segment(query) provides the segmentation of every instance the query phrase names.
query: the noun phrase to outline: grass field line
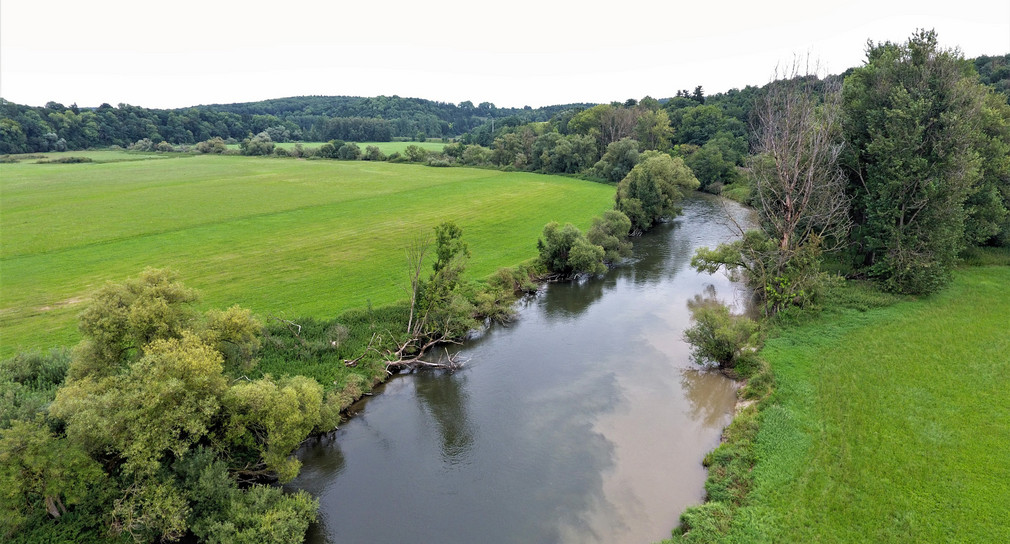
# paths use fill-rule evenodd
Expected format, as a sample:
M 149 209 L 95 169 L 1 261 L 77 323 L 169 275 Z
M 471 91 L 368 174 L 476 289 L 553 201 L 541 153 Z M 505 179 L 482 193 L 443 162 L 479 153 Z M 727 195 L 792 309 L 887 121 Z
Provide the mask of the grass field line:
M 82 301 L 105 282 L 133 277 L 147 266 L 178 270 L 183 281 L 203 294 L 202 308 L 242 305 L 260 314 L 326 318 L 352 308 L 389 304 L 404 298 L 404 248 L 409 239 L 450 218 L 460 225 L 473 254 L 467 276 L 480 280 L 502 266 L 511 266 L 536 256 L 536 239 L 547 221 L 571 222 L 587 229 L 590 219 L 613 205 L 613 187 L 563 177 L 459 168 L 431 168 L 420 165 L 331 161 L 302 161 L 226 156 L 198 156 L 187 160 L 71 165 L 76 168 L 35 169 L 34 165 L 15 165 L 4 169 L 2 211 L 4 246 L 0 266 L 0 356 L 19 350 L 71 344 L 79 338 L 74 324 Z
M 419 188 L 408 188 L 387 192 L 377 196 L 365 196 L 342 200 L 293 207 L 280 210 L 263 212 L 229 217 L 221 220 L 193 223 L 176 228 L 153 230 L 126 236 L 113 237 L 101 240 L 57 248 L 56 249 L 14 254 L 0 257 L 0 263 L 6 263 L 22 257 L 53 255 L 91 247 L 99 247 L 126 241 L 202 228 L 282 215 L 315 209 L 349 205 L 388 198 L 392 195 L 397 195 L 432 189 L 431 185 Z M 463 182 L 459 181 L 452 181 L 437 187 L 442 187 Z M 478 182 L 485 178 L 478 178 L 473 180 Z

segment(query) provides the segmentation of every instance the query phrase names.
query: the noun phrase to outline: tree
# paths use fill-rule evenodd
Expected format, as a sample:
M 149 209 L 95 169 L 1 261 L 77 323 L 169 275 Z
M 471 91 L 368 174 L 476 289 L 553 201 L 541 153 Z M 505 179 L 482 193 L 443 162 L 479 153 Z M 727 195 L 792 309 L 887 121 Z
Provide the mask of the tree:
M 240 144 L 241 153 L 244 155 L 269 155 L 273 153 L 275 145 L 270 136 L 267 132 L 263 131 L 250 138 L 244 139 Z
M 435 227 L 436 241 L 436 260 L 433 264 L 433 271 L 437 273 L 451 264 L 454 259 L 468 259 L 471 255 L 467 244 L 462 238 L 462 229 L 456 225 L 454 221 L 445 221 Z
M 361 151 L 359 146 L 351 141 L 342 145 L 337 151 L 337 158 L 343 160 L 358 160 L 361 156 Z
M 650 110 L 642 108 L 635 127 L 635 137 L 640 142 L 645 150 L 654 150 L 665 151 L 669 149 L 673 133 L 669 117 L 666 111 L 661 109 Z
M 589 242 L 604 249 L 604 262 L 610 264 L 631 256 L 632 245 L 628 238 L 631 228 L 631 221 L 625 214 L 616 210 L 608 210 L 601 216 L 594 217 L 592 226 L 587 232 L 586 237 Z
M 198 299 L 197 294 L 180 283 L 176 272 L 148 268 L 136 278 L 119 283 L 109 282 L 94 294 L 91 302 L 80 316 L 79 327 L 84 338 L 76 348 L 68 376 L 74 380 L 89 377 L 100 378 L 117 372 L 126 364 L 141 357 L 144 346 L 157 339 L 179 338 L 192 324 L 197 314 L 190 305 Z
M 758 329 L 757 323 L 746 316 L 731 314 L 728 307 L 714 299 L 698 296 L 688 302 L 694 324 L 684 331 L 684 337 L 692 346 L 692 356 L 698 363 L 715 362 L 722 370 L 733 370 L 752 354 L 755 347 Z
M 965 246 L 966 200 L 980 178 L 978 132 L 985 90 L 977 83 L 973 67 L 958 51 L 939 48 L 935 31 L 918 31 L 904 44 L 885 43 L 868 46 L 866 64 L 846 78 L 843 89 L 844 131 L 851 150 L 847 158 L 849 193 L 853 198 L 855 264 L 861 271 L 882 281 L 885 287 L 896 292 L 922 294 L 933 292 L 948 282 L 959 251 Z
M 556 222 L 551 222 L 544 226 L 542 235 L 537 244 L 540 261 L 552 272 L 566 278 L 582 274 L 596 274 L 606 272 L 606 267 L 603 262 L 605 253 L 603 248 L 589 242 L 584 234 L 576 227 L 568 222 L 563 228 Z
M 16 421 L 8 428 L 0 430 L 0 513 L 0 534 L 7 538 L 12 536 L 35 510 L 43 510 L 53 518 L 59 518 L 68 512 L 67 507 L 81 502 L 86 498 L 90 487 L 106 478 L 99 464 L 87 456 L 82 449 L 64 440 L 57 439 L 44 424 Z
M 632 224 L 633 232 L 642 233 L 665 218 L 671 217 L 679 212 L 678 202 L 683 198 L 682 190 L 695 190 L 701 185 L 682 159 L 653 151 L 644 153 L 641 160 L 618 185 L 616 200 L 616 209 L 628 216 Z
M 201 153 L 207 153 L 222 154 L 228 149 L 224 141 L 221 137 L 215 137 L 201 142 L 199 142 L 196 146 L 197 151 Z
M 849 200 L 844 191 L 845 179 L 838 162 L 843 146 L 840 130 L 840 95 L 835 87 L 809 84 L 812 78 L 800 74 L 799 65 L 794 65 L 788 78 L 769 84 L 764 95 L 755 105 L 757 154 L 751 162 L 755 199 L 760 221 L 760 229 L 745 232 L 740 225 L 741 240 L 719 245 L 716 249 L 700 248 L 692 259 L 692 266 L 711 274 L 724 265 L 732 274 L 741 273 L 768 315 L 790 306 L 803 306 L 817 298 L 823 278 L 820 268 L 821 251 L 841 248 L 847 242 Z
M 0 472 L 0 480 L 24 478 L 26 467 L 53 480 L 43 492 L 31 491 L 36 504 L 43 503 L 55 515 L 65 511 L 61 496 L 70 504 L 78 500 L 77 480 L 66 476 L 68 470 L 84 475 L 88 489 L 107 475 L 108 502 L 91 506 L 108 517 L 110 533 L 129 533 L 136 541 L 175 540 L 192 527 L 194 533 L 227 540 L 238 534 L 299 543 L 316 504 L 304 494 L 291 497 L 257 487 L 239 490 L 236 477 L 248 482 L 273 475 L 285 483 L 296 475 L 300 464 L 291 454 L 311 431 L 333 428 L 335 414 L 324 408 L 322 387 L 314 380 L 300 376 L 251 380 L 225 374 L 228 367 L 236 374 L 251 367 L 261 325 L 248 311 L 235 306 L 225 311 L 212 310 L 202 319 L 187 306 L 197 297 L 164 271 L 147 270 L 138 279 L 103 287 L 80 319 L 85 338 L 75 353 L 66 382 L 58 390 L 48 412 L 56 427 L 65 431 L 65 437 L 49 437 L 41 431 L 18 432 L 21 441 L 43 444 L 59 461 L 51 464 L 39 449 L 19 448 L 24 456 L 4 467 L 18 467 L 18 474 Z M 207 477 L 212 488 L 189 479 L 183 467 L 195 456 L 203 458 L 200 478 Z M 208 507 L 209 494 L 227 502 Z M 272 521 L 257 525 L 255 518 Z M 16 494 L 26 488 L 18 483 Z
M 966 243 L 974 245 L 991 244 L 1005 247 L 1010 246 L 1010 107 L 1002 94 L 988 92 L 982 111 L 982 124 L 978 133 L 977 149 L 980 155 L 981 176 L 965 202 L 967 214 L 965 228 Z
M 19 123 L 12 119 L 4 118 L 0 120 L 0 154 L 13 154 L 24 153 L 28 151 L 28 141 Z
M 406 156 L 410 162 L 422 162 L 427 159 L 428 153 L 426 150 L 419 146 L 412 144 L 407 146 L 404 152 Z
M 640 157 L 638 141 L 628 138 L 624 138 L 607 146 L 606 151 L 599 161 L 593 166 L 592 174 L 608 181 L 616 183 L 625 177 L 638 162 Z
M 839 165 L 843 144 L 841 132 L 840 107 L 841 96 L 837 86 L 827 85 L 821 93 L 806 86 L 796 65 L 785 81 L 770 85 L 754 109 L 757 120 L 756 150 L 759 156 L 751 164 L 761 223 L 768 235 L 775 240 L 786 261 L 794 251 L 811 243 L 831 244 L 831 248 L 838 247 L 845 243 L 850 223 L 848 216 L 849 200 L 845 193 L 845 177 Z
M 386 155 L 376 146 L 370 145 L 366 147 L 365 152 L 363 158 L 364 160 L 373 161 L 386 161 Z

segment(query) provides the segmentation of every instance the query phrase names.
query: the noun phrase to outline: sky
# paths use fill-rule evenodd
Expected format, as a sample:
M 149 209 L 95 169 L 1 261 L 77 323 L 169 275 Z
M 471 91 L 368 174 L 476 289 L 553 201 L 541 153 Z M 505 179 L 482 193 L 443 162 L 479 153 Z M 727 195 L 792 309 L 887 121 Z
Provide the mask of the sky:
M 707 94 L 769 82 L 776 69 L 798 58 L 814 59 L 823 73 L 838 73 L 863 63 L 867 40 L 903 42 L 918 28 L 936 29 L 942 47 L 959 48 L 966 57 L 1010 53 L 1010 0 L 949 0 L 757 1 L 687 2 L 666 0 L 607 2 L 543 0 L 511 0 L 507 2 L 364 0 L 241 2 L 174 0 L 166 2 L 51 0 L 4 0 L 0 5 L 0 98 L 36 107 L 51 101 L 85 107 L 123 103 L 151 108 L 175 108 L 203 104 L 242 102 L 301 95 L 404 96 L 451 102 L 491 102 L 500 107 L 541 106 L 577 102 L 601 103 L 650 96 L 661 99 L 701 84 Z

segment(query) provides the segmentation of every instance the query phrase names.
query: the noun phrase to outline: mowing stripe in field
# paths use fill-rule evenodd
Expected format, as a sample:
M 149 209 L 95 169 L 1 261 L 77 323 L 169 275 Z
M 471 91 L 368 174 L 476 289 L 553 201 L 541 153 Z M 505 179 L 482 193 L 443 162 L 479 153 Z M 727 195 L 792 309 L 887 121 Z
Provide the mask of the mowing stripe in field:
M 730 542 L 1010 542 L 1010 453 L 1010 267 L 987 267 L 962 269 L 951 287 L 929 298 L 860 313 L 852 312 L 786 331 L 783 336 L 770 341 L 763 352 L 777 374 L 777 402 L 763 412 L 757 450 L 756 486 L 735 521 Z
M 434 168 L 401 164 L 210 156 L 187 156 L 166 160 L 73 165 L 3 165 L 2 188 L 3 251 L 0 260 L 0 327 L 4 355 L 20 347 L 41 347 L 75 341 L 74 318 L 88 294 L 107 280 L 122 280 L 149 266 L 175 268 L 187 284 L 202 291 L 206 307 L 221 307 L 237 303 L 264 315 L 328 317 L 350 308 L 390 303 L 405 297 L 406 265 L 403 249 L 411 238 L 450 218 L 460 224 L 473 254 L 470 274 L 476 279 L 534 256 L 537 237 L 548 220 L 570 221 L 586 228 L 590 218 L 612 205 L 614 187 L 560 177 L 459 168 Z

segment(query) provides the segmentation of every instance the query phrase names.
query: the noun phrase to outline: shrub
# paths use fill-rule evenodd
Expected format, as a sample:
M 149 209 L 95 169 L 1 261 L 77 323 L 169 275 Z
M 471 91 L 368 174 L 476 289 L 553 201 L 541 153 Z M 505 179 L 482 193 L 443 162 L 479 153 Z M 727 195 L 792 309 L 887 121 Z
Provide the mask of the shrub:
M 410 162 L 422 162 L 426 160 L 428 153 L 427 151 L 419 146 L 411 144 L 407 146 L 404 153 L 407 158 Z
M 542 236 L 537 243 L 541 261 L 552 273 L 559 274 L 564 277 L 570 277 L 585 273 L 592 274 L 602 273 L 606 271 L 606 267 L 603 262 L 605 253 L 603 248 L 589 242 L 584 234 L 576 227 L 569 223 L 562 227 L 556 222 L 552 222 L 545 225 Z
M 377 161 L 386 161 L 386 155 L 376 146 L 368 145 L 370 146 L 366 146 L 365 152 L 362 160 Z
M 712 362 L 718 365 L 721 369 L 732 370 L 749 357 L 753 357 L 758 329 L 758 325 L 754 320 L 742 315 L 732 315 L 728 307 L 714 299 L 698 297 L 688 303 L 695 324 L 684 332 L 684 337 L 692 346 L 692 355 L 698 363 Z
M 362 153 L 360 147 L 356 144 L 352 142 L 348 142 L 339 147 L 336 153 L 338 159 L 345 160 L 358 160 L 361 156 Z
M 196 150 L 201 153 L 211 153 L 220 154 L 224 153 L 227 149 L 226 145 L 223 139 L 219 137 L 214 137 L 196 144 Z

